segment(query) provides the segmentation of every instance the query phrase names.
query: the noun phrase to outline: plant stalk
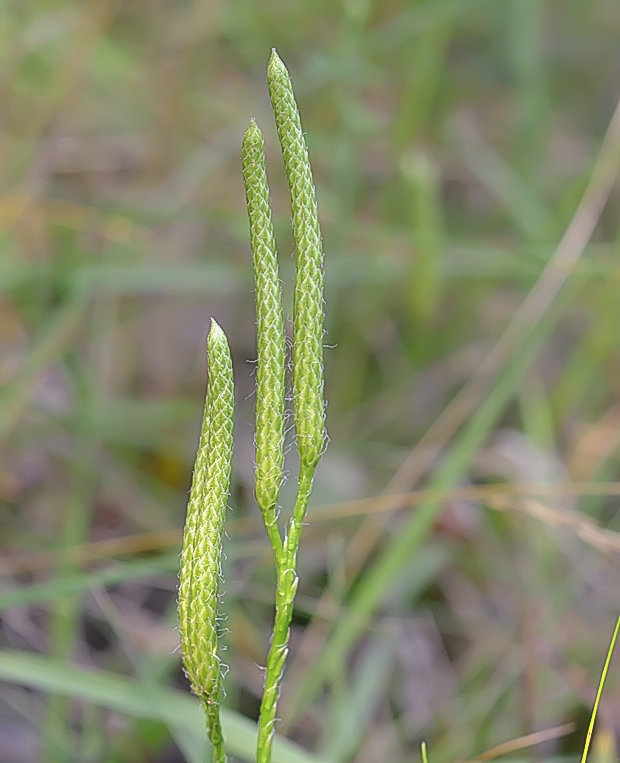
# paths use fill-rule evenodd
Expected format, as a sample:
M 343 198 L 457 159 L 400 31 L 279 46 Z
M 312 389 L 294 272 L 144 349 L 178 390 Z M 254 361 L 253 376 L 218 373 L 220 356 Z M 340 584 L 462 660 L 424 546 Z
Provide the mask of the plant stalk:
M 276 558 L 277 582 L 273 635 L 267 661 L 265 684 L 260 712 L 257 749 L 257 763 L 271 763 L 273 739 L 275 734 L 276 712 L 288 649 L 291 622 L 294 608 L 294 599 L 298 584 L 296 564 L 303 520 L 306 513 L 313 482 L 315 467 L 301 464 L 299 477 L 298 490 L 292 517 L 289 524 L 289 530 L 282 553 Z

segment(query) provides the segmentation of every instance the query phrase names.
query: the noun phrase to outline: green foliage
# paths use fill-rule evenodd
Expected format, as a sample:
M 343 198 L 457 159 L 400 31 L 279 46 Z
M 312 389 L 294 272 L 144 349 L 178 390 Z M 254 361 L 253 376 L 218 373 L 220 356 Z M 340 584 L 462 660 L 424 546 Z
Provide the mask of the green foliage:
M 283 475 L 285 412 L 285 345 L 282 300 L 265 164 L 263 135 L 252 120 L 243 139 L 242 162 L 256 290 L 257 338 L 258 351 L 256 395 L 256 466 L 255 493 L 274 552 L 277 574 L 276 605 L 274 628 L 267 663 L 257 742 L 257 763 L 271 763 L 276 711 L 288 648 L 291 622 L 297 585 L 296 557 L 315 470 L 322 451 L 324 436 L 322 325 L 323 282 L 321 241 L 314 186 L 307 150 L 288 72 L 273 50 L 267 72 L 271 98 L 290 188 L 296 256 L 292 371 L 295 419 L 300 468 L 298 493 L 288 531 L 283 540 L 277 526 L 278 501 Z M 219 716 L 221 673 L 218 653 L 217 606 L 222 538 L 231 469 L 233 414 L 232 366 L 227 341 L 214 321 L 208 342 L 209 378 L 204 420 L 185 526 L 179 595 L 179 619 L 184 663 L 194 691 L 203 700 L 215 761 L 226 760 Z
M 581 758 L 581 763 L 585 763 L 589 750 L 595 723 L 596 721 L 600 702 L 607 675 L 617 640 L 620 629 L 620 615 L 618 617 L 610 642 L 603 668 L 601 674 L 586 737 Z
M 69 665 L 45 655 L 38 655 L 18 650 L 0 652 L 0 679 L 8 683 L 17 683 L 34 689 L 76 698 L 127 716 L 162 722 L 174 731 L 191 763 L 202 763 L 209 756 L 204 731 L 203 712 L 199 702 L 183 692 L 163 686 L 150 686 L 142 681 L 110 671 L 95 671 Z M 234 710 L 222 708 L 222 723 L 230 754 L 247 761 L 253 761 L 256 740 L 256 726 Z M 278 738 L 274 745 L 274 763 L 323 763 L 321 758 L 311 754 L 289 740 Z
M 0 467 L 2 654 L 0 740 L 23 741 L 23 763 L 131 763 L 181 754 L 191 763 L 204 763 L 209 753 L 200 701 L 165 689 L 181 678 L 176 612 L 180 538 L 204 397 L 203 334 L 211 314 L 227 329 L 235 371 L 235 468 L 224 542 L 220 645 L 230 666 L 221 695 L 222 728 L 235 758 L 255 760 L 264 661 L 273 629 L 274 547 L 302 529 L 289 519 L 298 479 L 280 480 L 278 437 L 269 437 L 262 483 L 254 481 L 254 378 L 255 336 L 247 220 L 239 165 L 241 138 L 251 115 L 263 127 L 285 319 L 293 318 L 294 239 L 287 180 L 273 127 L 263 69 L 274 45 L 290 68 L 312 161 L 328 263 L 326 274 L 325 383 L 332 445 L 319 463 L 296 566 L 299 580 L 272 757 L 284 761 L 287 735 L 332 763 L 371 760 L 411 763 L 426 739 L 431 763 L 470 759 L 506 740 L 532 739 L 530 732 L 577 721 L 575 734 L 547 741 L 539 756 L 557 763 L 573 763 L 583 750 L 604 636 L 612 629 L 617 597 L 618 389 L 618 140 L 616 59 L 620 6 L 615 0 L 555 3 L 545 0 L 387 0 L 131 3 L 108 0 L 0 2 Z M 592 760 L 615 760 L 606 712 L 600 712 L 592 742 Z M 602 704 L 618 678 L 612 662 Z M 252 491 L 271 522 L 267 536 Z

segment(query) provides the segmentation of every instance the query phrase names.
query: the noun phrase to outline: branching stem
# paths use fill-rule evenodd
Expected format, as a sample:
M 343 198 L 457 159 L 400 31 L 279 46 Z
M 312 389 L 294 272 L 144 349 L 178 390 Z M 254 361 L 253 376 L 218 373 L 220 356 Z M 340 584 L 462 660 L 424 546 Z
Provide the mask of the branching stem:
M 288 649 L 291 622 L 298 579 L 296 571 L 296 560 L 304 517 L 306 513 L 313 482 L 315 467 L 308 467 L 301 464 L 300 470 L 298 490 L 294 508 L 289 524 L 288 532 L 281 554 L 276 555 L 277 588 L 276 593 L 274 629 L 267 662 L 264 693 L 261 704 L 259 730 L 257 749 L 257 763 L 269 763 L 271 759 L 272 747 L 275 730 L 276 710 Z

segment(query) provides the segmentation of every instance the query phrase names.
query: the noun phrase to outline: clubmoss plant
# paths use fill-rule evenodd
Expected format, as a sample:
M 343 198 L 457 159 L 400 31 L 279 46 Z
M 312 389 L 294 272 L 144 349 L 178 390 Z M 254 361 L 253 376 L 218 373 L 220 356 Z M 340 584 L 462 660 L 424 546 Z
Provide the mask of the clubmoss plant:
M 267 663 L 257 742 L 257 763 L 270 763 L 277 706 L 288 648 L 290 626 L 298 582 L 296 562 L 301 532 L 316 469 L 325 445 L 323 374 L 323 256 L 315 189 L 305 141 L 288 71 L 274 50 L 268 64 L 268 86 L 290 191 L 296 267 L 293 310 L 292 397 L 299 465 L 298 492 L 287 528 L 282 532 L 278 525 L 279 499 L 283 479 L 286 387 L 286 348 L 282 300 L 262 132 L 252 119 L 242 143 L 242 167 L 248 214 L 256 296 L 257 331 L 256 450 L 255 494 L 274 553 L 276 573 L 275 618 Z M 205 412 L 184 533 L 179 600 L 181 643 L 186 670 L 194 691 L 203 701 L 207 718 L 207 729 L 217 763 L 226 759 L 219 715 L 221 678 L 216 621 L 221 548 L 232 455 L 233 395 L 232 365 L 225 335 L 214 322 L 208 341 L 209 378 Z
M 282 300 L 276 249 L 266 172 L 263 135 L 253 119 L 244 136 L 242 147 L 242 166 L 250 230 L 250 237 L 255 281 L 257 332 L 257 357 L 255 452 L 255 497 L 262 514 L 272 545 L 282 547 L 277 527 L 277 508 L 283 476 L 285 404 L 285 376 L 286 350 Z
M 293 337 L 293 402 L 298 451 L 302 465 L 311 471 L 316 466 L 324 448 L 323 338 L 323 256 L 315 189 L 305 141 L 289 75 L 274 49 L 270 58 L 267 77 L 271 102 L 284 161 L 291 199 L 292 221 L 296 258 L 296 270 L 294 292 Z
M 207 343 L 209 375 L 202 429 L 195 465 L 183 541 L 179 593 L 179 628 L 185 668 L 193 690 L 201 699 L 205 710 L 208 735 L 212 745 L 214 762 L 221 763 L 226 760 L 220 721 L 219 709 L 222 675 L 218 651 L 217 612 L 219 583 L 221 575 L 221 549 L 231 472 L 233 441 L 233 418 L 234 396 L 232 362 L 226 337 L 217 323 L 213 320 Z

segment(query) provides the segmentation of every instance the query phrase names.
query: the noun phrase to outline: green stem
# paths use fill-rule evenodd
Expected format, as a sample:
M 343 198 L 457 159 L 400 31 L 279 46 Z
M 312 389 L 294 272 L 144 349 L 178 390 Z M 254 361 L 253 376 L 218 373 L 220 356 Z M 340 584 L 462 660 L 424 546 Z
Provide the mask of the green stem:
M 280 558 L 283 552 L 283 545 L 281 536 L 277 526 L 276 515 L 276 507 L 274 507 L 272 513 L 274 518 L 272 522 L 269 523 L 265 522 L 267 533 L 276 558 L 276 559 Z
M 308 466 L 301 463 L 300 468 L 297 496 L 289 526 L 288 536 L 285 541 L 285 553 L 288 557 L 288 561 L 289 565 L 292 569 L 296 569 L 296 557 L 300 541 L 301 532 L 304 518 L 306 513 L 313 482 L 314 474 L 316 466 Z
M 203 698 L 202 702 L 205 713 L 208 737 L 212 747 L 212 763 L 226 763 L 226 758 L 223 735 L 221 725 L 219 702 L 210 701 Z
M 308 467 L 302 464 L 300 468 L 299 485 L 293 513 L 290 521 L 288 535 L 284 543 L 283 552 L 276 557 L 277 571 L 277 585 L 275 607 L 275 620 L 271 645 L 268 656 L 264 691 L 261 705 L 257 749 L 257 763 L 270 763 L 275 726 L 276 712 L 288 649 L 291 622 L 298 581 L 296 570 L 296 560 L 304 517 L 306 513 L 314 475 L 315 466 Z

